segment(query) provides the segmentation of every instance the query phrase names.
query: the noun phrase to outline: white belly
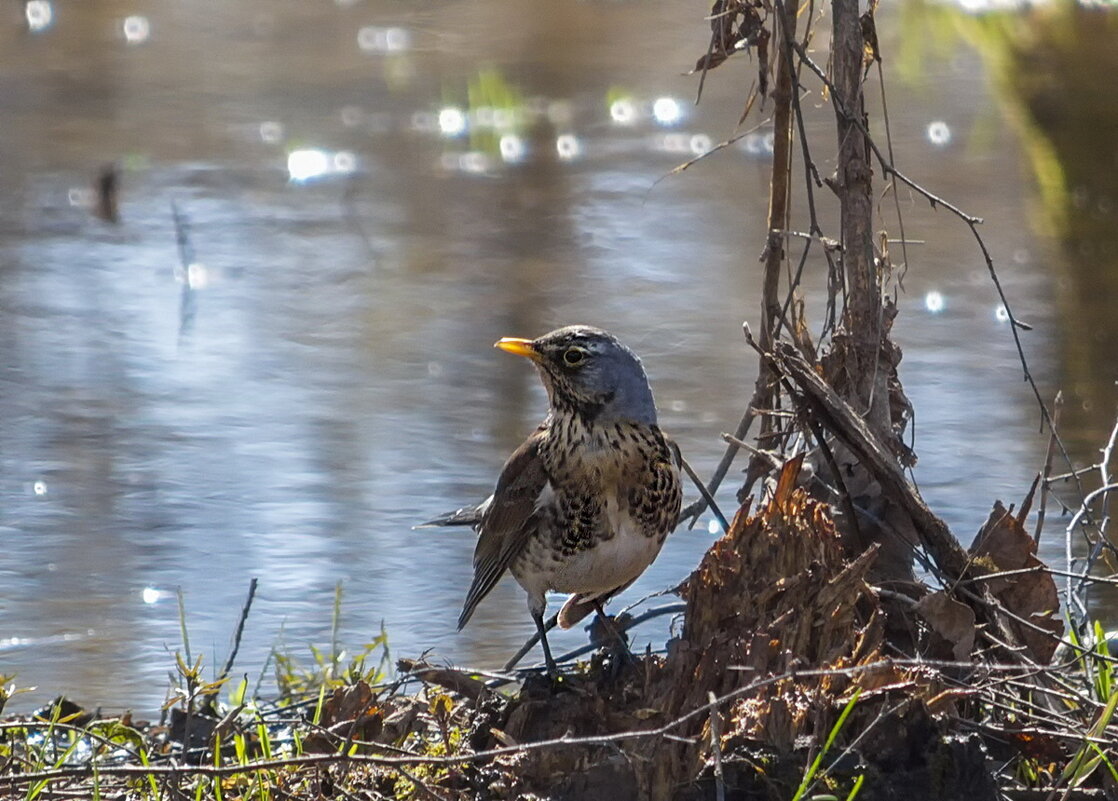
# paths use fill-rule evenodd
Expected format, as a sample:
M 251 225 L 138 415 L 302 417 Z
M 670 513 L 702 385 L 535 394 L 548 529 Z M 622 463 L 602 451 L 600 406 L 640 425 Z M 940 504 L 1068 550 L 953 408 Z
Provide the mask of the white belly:
M 567 557 L 547 579 L 548 588 L 565 593 L 584 593 L 589 594 L 606 592 L 627 583 L 638 576 L 654 561 L 660 549 L 660 542 L 635 531 L 626 517 L 617 528 L 615 536 L 598 544 L 593 548 Z

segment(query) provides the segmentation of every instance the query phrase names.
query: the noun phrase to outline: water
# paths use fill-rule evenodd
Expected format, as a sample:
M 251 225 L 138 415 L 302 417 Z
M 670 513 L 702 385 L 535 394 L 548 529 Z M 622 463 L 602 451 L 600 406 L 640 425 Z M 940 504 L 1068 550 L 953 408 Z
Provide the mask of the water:
M 344 584 L 342 642 L 357 648 L 385 627 L 394 652 L 495 668 L 532 630 L 521 591 L 510 579 L 500 584 L 461 635 L 453 629 L 470 575 L 469 534 L 410 530 L 413 524 L 487 495 L 503 460 L 542 415 L 545 399 L 529 366 L 490 348 L 500 335 L 532 336 L 573 321 L 607 326 L 643 356 L 667 428 L 702 475 L 710 473 L 751 392 L 756 362 L 739 333 L 742 320 L 755 320 L 768 177 L 765 129 L 675 177 L 671 168 L 732 134 L 754 66 L 740 58 L 709 75 L 700 107 L 692 105 L 698 78 L 680 75 L 705 51 L 704 21 L 671 3 L 414 3 L 251 0 L 217 6 L 152 0 L 130 4 L 60 4 L 35 6 L 35 31 L 11 18 L 0 31 L 0 86 L 6 129 L 0 144 L 0 542 L 0 672 L 37 687 L 8 708 L 28 708 L 59 692 L 107 709 L 155 710 L 181 642 L 175 593 L 182 589 L 192 651 L 222 662 L 251 576 L 261 580 L 237 664 L 254 678 L 278 641 L 304 657 L 306 643 L 328 644 L 334 586 Z M 995 293 L 967 229 L 948 214 L 902 193 L 910 254 L 896 337 L 906 352 L 901 374 L 917 412 L 918 481 L 927 500 L 968 544 L 996 497 L 1018 502 L 1043 459 L 1044 437 Z M 1019 145 L 1001 121 L 975 55 L 961 47 L 920 85 L 891 85 L 890 114 L 896 158 L 911 174 L 987 221 L 983 230 L 1017 314 L 1035 327 L 1026 339 L 1031 368 L 1047 397 L 1061 380 L 1064 321 L 1052 302 L 1054 245 L 1030 232 L 1027 203 L 1032 191 Z M 684 578 L 713 538 L 705 521 L 692 532 L 677 531 L 652 569 L 623 597 L 629 602 Z M 86 208 L 92 176 L 114 160 L 121 168 L 120 225 L 99 221 Z M 829 172 L 833 130 L 821 105 L 811 130 L 822 172 Z M 180 262 L 172 204 L 188 231 L 191 265 Z M 1110 422 L 1100 409 L 1079 452 Z M 582 643 L 577 630 L 555 638 L 558 651 Z M 816 314 L 822 279 L 807 281 Z M 734 472 L 721 501 L 732 511 Z

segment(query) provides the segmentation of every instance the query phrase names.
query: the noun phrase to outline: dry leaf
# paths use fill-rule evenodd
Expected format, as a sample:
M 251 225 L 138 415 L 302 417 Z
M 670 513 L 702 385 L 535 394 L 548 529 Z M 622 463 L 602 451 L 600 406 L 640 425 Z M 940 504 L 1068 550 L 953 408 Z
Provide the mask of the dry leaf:
M 973 610 L 968 606 L 952 598 L 943 590 L 925 596 L 918 601 L 915 608 L 928 623 L 936 633 L 952 644 L 954 658 L 960 662 L 969 659 L 976 638 L 976 620 Z
M 1024 530 L 1022 517 L 1015 517 L 997 500 L 990 516 L 976 537 L 970 551 L 976 572 L 996 573 L 1036 568 L 1035 572 L 992 578 L 985 584 L 995 597 L 1013 614 L 1057 636 L 1063 633 L 1063 622 L 1054 616 L 1059 604 L 1055 581 L 1049 573 L 1043 571 L 1044 564 L 1036 557 L 1034 539 Z M 1008 622 L 1036 660 L 1044 664 L 1049 662 L 1058 644 L 1057 640 L 1015 620 Z

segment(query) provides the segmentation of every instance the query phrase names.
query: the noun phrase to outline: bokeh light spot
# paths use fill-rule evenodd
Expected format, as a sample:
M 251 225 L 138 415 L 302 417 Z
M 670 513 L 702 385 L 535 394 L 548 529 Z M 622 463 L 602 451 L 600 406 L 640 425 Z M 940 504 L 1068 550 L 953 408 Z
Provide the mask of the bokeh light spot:
M 51 24 L 53 20 L 53 8 L 51 4 L 48 0 L 29 0 L 26 4 L 24 10 L 28 28 L 31 32 L 36 33 L 46 30 Z
M 461 171 L 472 174 L 479 174 L 487 172 L 490 166 L 490 162 L 489 158 L 486 154 L 479 151 L 470 151 L 459 156 L 458 161 L 458 166 Z
M 205 289 L 209 284 L 209 272 L 205 265 L 196 262 L 188 265 L 186 271 L 186 280 L 187 284 L 191 289 L 196 290 Z
M 691 137 L 689 141 L 689 145 L 691 152 L 695 155 L 703 155 L 709 152 L 713 146 L 713 142 L 709 136 L 705 134 L 696 134 Z
M 150 38 L 150 23 L 146 17 L 138 15 L 133 15 L 124 19 L 122 26 L 122 30 L 126 41 L 130 44 L 137 44 L 145 42 Z
M 629 125 L 634 123 L 637 115 L 636 110 L 636 106 L 631 98 L 622 98 L 613 102 L 610 107 L 610 115 L 613 122 L 620 125 Z
M 507 134 L 502 136 L 499 142 L 499 148 L 502 159 L 507 163 L 517 163 L 523 160 L 525 153 L 525 146 L 522 139 L 518 136 L 511 134 Z
M 932 122 L 927 126 L 926 135 L 929 142 L 936 147 L 945 147 L 951 142 L 952 133 L 950 128 L 945 121 L 938 120 Z
M 388 28 L 373 26 L 366 26 L 359 29 L 357 37 L 359 49 L 367 52 L 396 53 L 408 50 L 411 44 L 411 37 L 409 31 L 403 28 L 395 27 Z
M 349 151 L 337 151 L 332 158 L 332 169 L 334 173 L 341 174 L 351 174 L 357 170 L 357 158 L 355 154 Z
M 403 28 L 395 27 L 391 27 L 385 30 L 385 52 L 401 52 L 409 49 L 411 44 L 411 37 L 409 31 Z
M 69 205 L 73 207 L 84 208 L 88 208 L 92 206 L 94 201 L 94 193 L 91 188 L 83 187 L 73 187 L 68 190 L 67 198 Z
M 575 135 L 571 134 L 563 134 L 556 138 L 556 149 L 558 156 L 561 160 L 568 161 L 578 158 L 581 154 L 582 149 L 581 144 Z
M 438 126 L 442 135 L 449 137 L 456 137 L 461 135 L 466 132 L 467 126 L 467 119 L 464 113 L 460 109 L 453 107 L 448 107 L 441 110 L 438 115 Z
M 667 126 L 677 124 L 682 120 L 683 114 L 682 107 L 677 100 L 671 97 L 660 97 L 654 101 L 652 108 L 653 116 L 659 124 Z
M 284 127 L 281 123 L 274 121 L 265 121 L 259 125 L 259 134 L 263 142 L 270 144 L 276 144 L 283 140 L 284 132 Z
M 318 149 L 302 149 L 293 151 L 288 155 L 287 164 L 290 182 L 304 182 L 325 175 L 330 170 L 330 159 L 325 151 Z
M 507 130 L 515 126 L 517 121 L 517 114 L 515 110 L 511 108 L 497 108 L 493 110 L 492 119 L 492 124 L 495 129 L 500 130 Z

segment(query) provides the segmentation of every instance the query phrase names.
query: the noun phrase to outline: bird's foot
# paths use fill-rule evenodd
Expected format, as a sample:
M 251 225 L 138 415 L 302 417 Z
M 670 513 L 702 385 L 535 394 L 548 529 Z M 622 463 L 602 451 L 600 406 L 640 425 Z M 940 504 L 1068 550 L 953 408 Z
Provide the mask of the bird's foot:
M 524 695 L 537 698 L 551 697 L 563 692 L 574 691 L 578 683 L 570 677 L 559 673 L 543 672 L 534 670 L 523 677 L 521 688 Z
M 613 619 L 600 611 L 589 628 L 591 642 L 602 649 L 610 665 L 610 676 L 615 679 L 625 668 L 636 666 L 637 660 L 628 646 L 628 638 L 623 630 L 632 618 L 626 612 Z
M 626 670 L 637 667 L 638 661 L 636 657 L 629 648 L 627 644 L 617 641 L 607 650 L 610 666 L 610 678 L 615 680 L 621 676 Z
M 542 612 L 533 612 L 533 618 L 536 624 L 542 651 L 544 656 L 547 674 L 549 680 L 554 688 L 561 686 L 562 682 L 562 678 L 557 665 L 552 655 L 549 643 L 546 635 L 547 627 L 543 621 Z

